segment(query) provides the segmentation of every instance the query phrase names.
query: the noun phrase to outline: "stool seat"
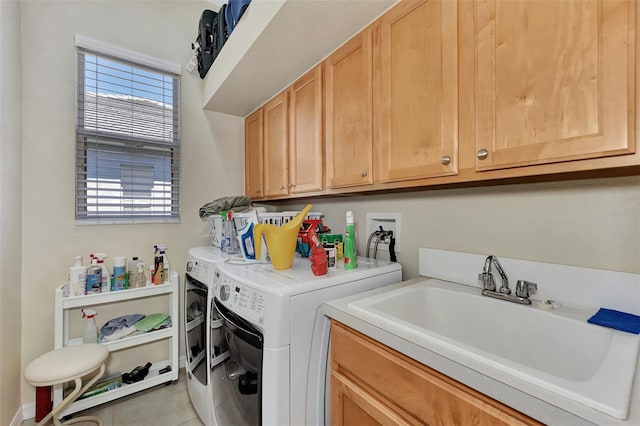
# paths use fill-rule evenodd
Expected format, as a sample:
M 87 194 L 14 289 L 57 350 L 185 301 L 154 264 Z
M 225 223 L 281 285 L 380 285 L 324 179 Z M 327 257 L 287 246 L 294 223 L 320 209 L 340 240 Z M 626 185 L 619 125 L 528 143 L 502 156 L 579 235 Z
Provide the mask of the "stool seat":
M 66 408 L 95 383 L 105 373 L 105 362 L 109 354 L 108 348 L 96 343 L 92 343 L 64 347 L 46 353 L 35 359 L 25 368 L 24 377 L 27 382 L 37 387 L 59 385 L 69 382 L 75 382 L 75 388 L 37 424 L 45 425 L 51 418 L 56 426 L 65 425 L 86 421 L 90 421 L 102 426 L 101 420 L 95 416 L 83 416 L 63 422 L 58 418 Z M 87 375 L 97 371 L 89 381 L 83 385 L 82 378 Z
M 95 343 L 91 343 L 64 347 L 44 354 L 32 361 L 26 368 L 24 374 L 26 381 L 35 386 L 48 386 L 63 383 L 85 375 L 95 370 L 105 362 L 109 353 L 108 349 L 102 345 Z

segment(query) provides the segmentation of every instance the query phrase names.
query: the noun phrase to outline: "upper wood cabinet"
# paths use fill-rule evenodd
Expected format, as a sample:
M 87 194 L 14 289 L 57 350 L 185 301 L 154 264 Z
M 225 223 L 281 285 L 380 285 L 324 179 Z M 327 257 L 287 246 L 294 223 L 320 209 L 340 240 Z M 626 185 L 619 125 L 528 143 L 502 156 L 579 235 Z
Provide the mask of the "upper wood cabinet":
M 379 118 L 375 124 L 380 126 L 379 156 L 379 181 L 387 182 L 456 174 L 458 165 L 458 76 L 457 1 L 420 0 L 400 3 L 380 18 L 380 49 L 373 52 L 380 54 L 379 90 L 374 91 L 375 99 L 379 99 Z
M 368 27 L 330 55 L 325 62 L 325 105 L 326 187 L 336 188 L 371 184 L 373 180 L 373 110 L 372 79 L 372 30 Z
M 474 18 L 475 77 L 476 170 L 486 170 L 634 153 L 635 146 L 636 91 L 635 87 L 636 57 L 635 34 L 636 2 L 623 0 L 577 1 L 546 1 L 476 0 Z
M 264 193 L 265 197 L 271 197 L 287 195 L 289 191 L 288 166 L 288 109 L 287 94 L 285 90 L 263 106 L 264 122 Z
M 262 108 L 249 115 L 245 120 L 245 194 L 252 199 L 258 199 L 263 198 L 264 194 L 263 189 L 263 112 Z
M 322 66 L 318 65 L 298 80 L 288 89 L 289 105 L 289 188 L 290 194 L 296 194 L 315 191 L 321 191 L 323 187 L 324 168 L 322 116 L 323 109 L 322 96 Z

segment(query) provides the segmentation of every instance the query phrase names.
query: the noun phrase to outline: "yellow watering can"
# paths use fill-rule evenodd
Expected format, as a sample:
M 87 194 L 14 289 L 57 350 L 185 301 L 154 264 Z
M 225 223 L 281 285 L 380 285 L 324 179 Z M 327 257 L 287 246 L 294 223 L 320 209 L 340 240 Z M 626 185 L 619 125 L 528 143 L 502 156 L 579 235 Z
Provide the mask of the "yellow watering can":
M 313 206 L 309 203 L 303 210 L 287 223 L 279 227 L 271 224 L 256 224 L 254 227 L 254 241 L 260 242 L 263 235 L 264 234 L 272 265 L 274 269 L 289 269 L 292 264 L 295 252 L 298 234 L 303 221 Z M 256 258 L 260 258 L 261 244 L 256 244 Z

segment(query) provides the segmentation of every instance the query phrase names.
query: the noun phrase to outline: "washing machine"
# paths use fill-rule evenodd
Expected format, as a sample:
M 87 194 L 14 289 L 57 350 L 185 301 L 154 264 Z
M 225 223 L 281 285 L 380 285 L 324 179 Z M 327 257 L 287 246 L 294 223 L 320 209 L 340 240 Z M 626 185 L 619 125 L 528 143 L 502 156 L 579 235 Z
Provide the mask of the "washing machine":
M 217 318 L 215 313 L 211 311 L 215 273 L 217 265 L 225 261 L 229 256 L 218 248 L 210 246 L 208 247 L 198 247 L 189 249 L 187 259 L 183 299 L 183 324 L 184 328 L 187 388 L 192 404 L 202 421 L 208 425 L 213 424 L 213 396 L 211 392 L 211 380 L 212 360 L 223 361 L 228 355 L 224 346 L 220 346 L 221 339 L 217 334 L 216 330 Z
M 325 391 L 330 322 L 322 313 L 322 306 L 324 302 L 401 281 L 401 264 L 358 257 L 358 269 L 345 271 L 341 262 L 324 276 L 313 276 L 308 258 L 295 257 L 292 268 L 285 270 L 274 270 L 270 264 L 237 265 L 230 262 L 219 264 L 215 273 L 212 306 L 228 357 L 213 367 L 211 377 L 214 406 L 212 425 L 325 425 Z

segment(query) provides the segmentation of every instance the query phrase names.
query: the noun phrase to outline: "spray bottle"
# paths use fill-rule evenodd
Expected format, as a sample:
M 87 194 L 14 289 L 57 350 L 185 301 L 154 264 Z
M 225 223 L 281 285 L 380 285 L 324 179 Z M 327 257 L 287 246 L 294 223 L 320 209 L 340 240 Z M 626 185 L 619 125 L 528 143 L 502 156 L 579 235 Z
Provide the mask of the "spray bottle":
M 348 270 L 357 268 L 356 246 L 355 239 L 355 227 L 353 215 L 352 211 L 346 211 L 346 232 L 344 244 L 344 268 Z
M 82 317 L 87 319 L 84 331 L 83 343 L 97 343 L 97 326 L 95 320 L 96 311 L 88 309 L 81 309 L 82 313 Z
M 86 284 L 86 294 L 101 293 L 102 272 L 102 268 L 97 263 L 97 258 L 92 254 L 90 254 L 90 264 L 87 275 Z
M 164 272 L 163 255 L 159 251 L 158 245 L 154 245 L 154 256 L 153 269 L 151 273 L 151 282 L 156 285 L 164 284 Z
M 166 255 L 167 247 L 163 245 L 156 245 L 156 251 L 162 256 L 163 276 L 162 282 L 155 282 L 158 284 L 169 283 L 170 279 L 170 268 L 168 256 Z
M 102 271 L 101 288 L 101 293 L 105 293 L 110 291 L 110 279 L 111 275 L 105 263 L 104 264 L 104 259 L 108 257 L 105 253 L 94 253 L 93 255 L 97 260 L 97 264 L 101 267 Z

